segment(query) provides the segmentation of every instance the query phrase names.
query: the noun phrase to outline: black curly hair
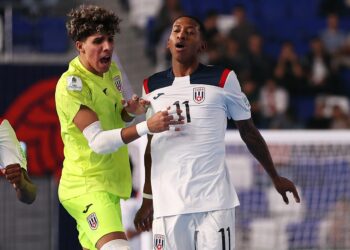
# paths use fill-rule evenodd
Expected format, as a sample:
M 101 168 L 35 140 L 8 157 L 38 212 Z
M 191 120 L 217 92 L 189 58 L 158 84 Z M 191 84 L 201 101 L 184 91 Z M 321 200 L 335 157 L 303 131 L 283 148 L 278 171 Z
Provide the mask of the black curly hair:
M 69 35 L 73 41 L 83 41 L 91 35 L 98 33 L 112 35 L 121 31 L 119 26 L 121 19 L 113 12 L 100 7 L 95 5 L 82 5 L 77 8 L 70 11 L 67 15 L 68 19 L 66 23 L 66 27 Z

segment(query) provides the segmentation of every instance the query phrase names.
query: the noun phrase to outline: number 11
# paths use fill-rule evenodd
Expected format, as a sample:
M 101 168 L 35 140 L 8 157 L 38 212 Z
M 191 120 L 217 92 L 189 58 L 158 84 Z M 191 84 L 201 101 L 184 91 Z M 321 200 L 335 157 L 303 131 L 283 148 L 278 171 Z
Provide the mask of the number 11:
M 186 118 L 188 124 L 189 122 L 190 124 L 191 120 L 189 105 L 189 101 L 185 101 L 181 103 L 185 105 L 186 113 Z M 176 106 L 176 109 L 180 109 L 180 102 L 178 101 L 177 101 L 172 104 Z

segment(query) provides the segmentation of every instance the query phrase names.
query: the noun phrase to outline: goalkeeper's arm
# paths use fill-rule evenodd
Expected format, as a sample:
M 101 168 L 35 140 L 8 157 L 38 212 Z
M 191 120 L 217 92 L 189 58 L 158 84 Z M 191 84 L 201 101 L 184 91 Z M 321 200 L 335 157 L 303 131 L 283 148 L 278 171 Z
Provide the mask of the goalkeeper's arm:
M 174 125 L 183 124 L 184 117 L 180 116 L 179 120 L 174 120 L 174 117 L 168 113 L 168 109 L 164 111 L 160 111 L 155 114 L 146 121 L 124 128 L 120 128 L 109 130 L 103 130 L 97 116 L 97 114 L 86 106 L 81 106 L 80 109 L 75 116 L 73 120 L 74 124 L 79 128 L 88 142 L 90 148 L 95 152 L 99 154 L 106 154 L 114 152 L 122 145 L 127 144 L 148 133 L 157 133 L 169 130 L 169 125 Z M 178 112 L 182 112 L 180 109 Z

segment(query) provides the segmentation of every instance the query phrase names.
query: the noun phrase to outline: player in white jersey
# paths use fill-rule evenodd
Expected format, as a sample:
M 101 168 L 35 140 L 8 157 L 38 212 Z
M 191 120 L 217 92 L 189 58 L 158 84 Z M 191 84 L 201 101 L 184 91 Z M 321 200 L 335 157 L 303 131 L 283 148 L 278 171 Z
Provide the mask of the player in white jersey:
M 204 30 L 202 24 L 195 17 L 183 16 L 174 21 L 172 31 L 168 41 L 168 47 L 172 55 L 172 67 L 167 70 L 153 75 L 144 81 L 143 90 L 143 97 L 151 102 L 147 117 L 169 106 L 183 110 L 182 114 L 185 118 L 186 124 L 180 128 L 159 134 L 149 135 L 145 158 L 146 175 L 143 204 L 135 218 L 135 226 L 140 230 L 147 230 L 151 229 L 152 213 L 154 207 L 153 233 L 154 249 L 184 250 L 225 249 L 234 249 L 234 227 L 235 221 L 234 209 L 239 203 L 236 192 L 231 182 L 225 163 L 225 145 L 224 140 L 227 122 L 227 117 L 235 120 L 242 138 L 251 152 L 262 165 L 270 176 L 276 189 L 282 195 L 284 202 L 289 203 L 285 192 L 292 192 L 297 202 L 301 202 L 293 182 L 278 175 L 272 161 L 267 145 L 251 119 L 250 104 L 246 97 L 242 92 L 235 73 L 231 70 L 215 66 L 206 66 L 198 62 L 198 56 L 205 48 L 203 37 Z M 153 206 L 151 192 L 153 196 Z
M 7 180 L 12 184 L 16 192 L 18 198 L 21 202 L 29 204 L 33 203 L 36 197 L 36 192 L 37 188 L 31 181 L 27 173 L 27 162 L 24 153 L 16 136 L 15 132 L 10 124 L 7 120 L 3 120 L 0 124 L 0 175 L 4 175 Z

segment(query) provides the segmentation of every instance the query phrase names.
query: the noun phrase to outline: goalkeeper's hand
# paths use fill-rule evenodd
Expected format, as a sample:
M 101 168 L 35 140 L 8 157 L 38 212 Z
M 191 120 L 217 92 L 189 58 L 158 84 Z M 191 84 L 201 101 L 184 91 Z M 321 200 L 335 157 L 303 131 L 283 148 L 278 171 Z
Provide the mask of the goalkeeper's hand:
M 147 100 L 140 98 L 136 95 L 134 94 L 130 100 L 122 100 L 122 104 L 124 107 L 125 111 L 126 111 L 130 114 L 135 115 L 133 116 L 144 114 L 147 110 L 150 104 L 151 103 Z
M 289 202 L 286 192 L 290 192 L 293 193 L 294 198 L 297 203 L 300 203 L 300 198 L 296 188 L 293 182 L 288 179 L 284 177 L 279 176 L 275 178 L 274 177 L 273 182 L 275 187 L 278 192 L 279 193 L 280 193 L 283 198 L 283 199 L 286 204 L 289 204 Z

